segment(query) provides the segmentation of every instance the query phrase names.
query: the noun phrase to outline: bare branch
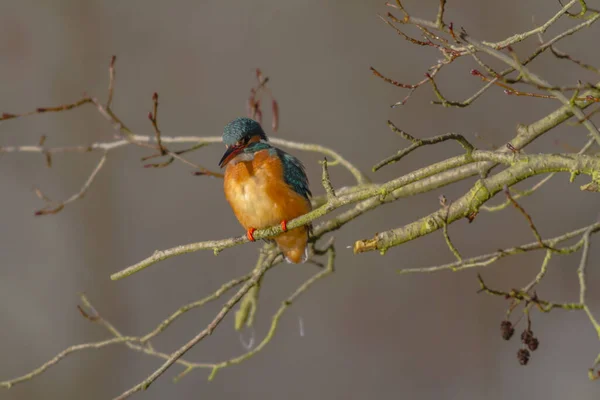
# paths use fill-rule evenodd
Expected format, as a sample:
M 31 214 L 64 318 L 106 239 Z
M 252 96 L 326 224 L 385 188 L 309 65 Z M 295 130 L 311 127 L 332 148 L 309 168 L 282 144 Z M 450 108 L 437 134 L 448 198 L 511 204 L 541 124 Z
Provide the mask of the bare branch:
M 500 250 L 487 254 L 481 255 L 442 265 L 428 267 L 410 268 L 400 270 L 397 272 L 401 274 L 420 273 L 432 273 L 447 270 L 458 271 L 473 268 L 487 266 L 492 264 L 500 259 L 505 257 L 543 249 L 537 241 L 532 243 L 506 249 Z M 546 246 L 554 247 L 563 242 L 584 234 L 589 231 L 591 235 L 600 231 L 600 223 L 596 223 L 561 235 L 550 239 L 542 240 Z M 574 245 L 562 248 L 560 254 L 571 254 L 582 248 L 584 242 L 583 238 Z
M 539 284 L 541 280 L 545 275 L 547 271 L 548 265 L 554 253 L 552 250 L 547 250 L 539 272 L 533 280 L 526 286 L 522 289 L 525 292 L 529 292 L 535 285 Z
M 173 364 L 200 341 L 212 333 L 224 318 L 241 298 L 254 286 L 275 261 L 275 257 L 277 257 L 278 253 L 272 252 L 265 257 L 260 268 L 254 270 L 251 278 L 239 289 L 237 293 L 228 300 L 220 311 L 208 326 L 175 352 L 171 354 L 169 358 L 156 370 L 149 376 L 141 382 L 130 389 L 124 392 L 114 400 L 121 400 L 127 398 L 133 394 L 140 391 L 145 390 Z
M 426 139 L 417 139 L 406 132 L 398 128 L 388 119 L 388 125 L 391 130 L 412 143 L 412 145 L 400 151 L 395 155 L 387 158 L 377 164 L 373 168 L 374 172 L 387 165 L 398 161 L 418 148 L 427 145 L 434 145 L 449 140 L 455 140 L 465 149 L 467 157 L 470 155 L 475 148 L 464 136 L 456 133 L 449 133 Z
M 541 312 L 549 312 L 554 309 L 575 310 L 580 310 L 584 308 L 581 303 L 556 303 L 539 299 L 536 295 L 532 296 L 527 293 L 527 292 L 512 290 L 508 292 L 489 288 L 484 282 L 481 276 L 478 273 L 478 279 L 481 288 L 479 292 L 485 292 L 489 294 L 517 300 L 517 304 L 522 301 L 536 305 Z
M 549 247 L 543 242 L 542 238 L 534 224 L 532 218 L 518 202 L 511 196 L 510 192 L 506 186 L 504 189 L 507 198 L 520 213 L 526 218 L 533 233 L 537 240 L 540 247 L 549 249 L 550 250 L 554 250 L 553 248 Z
M 63 209 L 66 205 L 75 201 L 83 197 L 87 192 L 94 181 L 97 175 L 100 171 L 104 165 L 107 157 L 107 152 L 104 152 L 100 160 L 88 178 L 79 191 L 66 200 L 55 205 L 51 204 L 44 208 L 35 212 L 36 217 L 37 216 L 55 214 Z M 47 202 L 52 203 L 42 192 L 37 189 L 38 196 Z
M 83 97 L 83 98 L 73 103 L 61 105 L 53 107 L 44 107 L 38 108 L 33 111 L 27 112 L 20 114 L 7 113 L 5 112 L 0 115 L 0 121 L 11 119 L 21 118 L 30 116 L 40 114 L 51 112 L 58 112 L 67 111 L 81 106 L 92 102 L 92 99 L 89 97 Z
M 178 318 L 185 313 L 193 309 L 201 307 L 208 303 L 218 299 L 219 298 L 228 291 L 237 286 L 247 281 L 251 278 L 250 274 L 238 278 L 230 281 L 224 284 L 216 291 L 212 294 L 200 300 L 188 304 L 181 307 L 167 318 L 152 331 L 140 338 L 140 343 L 145 343 L 147 342 L 162 332 Z
M 479 50 L 483 51 L 499 59 L 520 72 L 524 79 L 536 85 L 543 87 L 553 87 L 550 84 L 531 72 L 523 65 L 502 53 L 487 46 L 470 37 L 463 33 L 460 37 L 469 43 Z M 584 125 L 599 145 L 600 143 L 600 133 L 590 120 L 585 120 L 585 116 L 578 105 L 577 106 L 575 99 L 571 100 L 564 96 L 561 91 L 553 90 L 548 91 L 565 105 L 569 107 L 572 113 L 581 120 L 584 120 Z
M 161 139 L 161 132 L 158 126 L 157 120 L 158 106 L 158 93 L 155 92 L 152 97 L 153 103 L 153 109 L 148 115 L 154 129 L 155 133 L 156 141 L 161 155 L 166 155 L 167 151 L 163 146 Z
M 472 152 L 469 161 L 494 161 L 511 166 L 503 171 L 491 177 L 479 180 L 471 190 L 452 204 L 448 218 L 449 223 L 476 213 L 483 204 L 506 186 L 511 186 L 522 180 L 540 173 L 546 173 L 556 167 L 564 172 L 571 172 L 575 164 L 565 168 L 573 158 L 582 157 L 593 164 L 594 157 L 567 155 L 555 156 L 550 154 L 525 156 L 517 154 L 509 155 L 496 152 L 489 152 L 477 150 Z M 439 210 L 434 213 L 420 219 L 403 227 L 377 234 L 373 239 L 360 240 L 355 243 L 354 249 L 355 253 L 377 250 L 383 253 L 390 248 L 431 233 L 441 228 L 443 224 L 439 222 L 442 216 L 443 210 Z M 544 166 L 538 169 L 529 163 L 537 158 Z M 588 163 L 589 174 L 594 174 L 593 169 L 597 168 Z M 527 171 L 521 170 L 526 165 Z M 559 167 L 560 163 L 564 167 Z
M 287 309 L 293 304 L 295 300 L 317 281 L 334 272 L 335 250 L 332 244 L 327 250 L 328 258 L 326 268 L 311 277 L 295 290 L 293 294 L 288 297 L 281 305 L 277 312 L 273 315 L 271 325 L 267 334 L 261 342 L 252 350 L 238 357 L 216 364 L 212 369 L 209 380 L 213 379 L 219 370 L 228 366 L 238 364 L 246 360 L 260 352 L 272 339 L 276 331 L 280 319 Z M 179 377 L 189 372 L 189 369 L 182 373 Z
M 446 0 L 440 0 L 439 8 L 438 13 L 436 19 L 436 25 L 438 29 L 442 30 L 445 26 L 445 24 L 443 20 L 445 8 Z
M 115 77 L 116 73 L 115 68 L 116 57 L 117 56 L 113 55 L 110 62 L 109 67 L 109 78 L 108 93 L 106 105 L 106 109 L 110 109 L 112 105 L 113 96 L 114 92 Z
M 586 276 L 586 269 L 588 260 L 588 256 L 590 243 L 590 236 L 592 233 L 591 229 L 584 234 L 583 239 L 583 247 L 582 254 L 579 266 L 577 272 L 579 280 L 580 292 L 579 301 L 587 315 L 590 321 L 595 329 L 599 339 L 600 339 L 600 325 L 594 316 L 591 312 L 586 302 L 586 293 L 587 289 Z
M 328 170 L 328 162 L 326 157 L 322 162 L 322 184 L 326 192 L 327 198 L 329 200 L 335 199 L 336 197 L 335 191 L 331 183 Z
M 45 371 L 52 366 L 56 364 L 71 353 L 88 349 L 97 349 L 114 344 L 124 343 L 130 340 L 135 340 L 135 337 L 121 337 L 117 338 L 113 338 L 108 340 L 97 342 L 71 346 L 58 354 L 53 358 L 31 372 L 20 377 L 5 381 L 0 382 L 0 387 L 8 389 L 15 385 L 32 379 Z
M 448 222 L 447 220 L 451 203 L 448 202 L 445 196 L 442 195 L 440 198 L 440 203 L 443 209 L 447 211 L 442 221 L 443 225 L 443 233 L 447 246 L 457 259 L 460 263 L 462 261 L 462 257 L 457 249 L 452 242 L 449 235 L 448 230 Z

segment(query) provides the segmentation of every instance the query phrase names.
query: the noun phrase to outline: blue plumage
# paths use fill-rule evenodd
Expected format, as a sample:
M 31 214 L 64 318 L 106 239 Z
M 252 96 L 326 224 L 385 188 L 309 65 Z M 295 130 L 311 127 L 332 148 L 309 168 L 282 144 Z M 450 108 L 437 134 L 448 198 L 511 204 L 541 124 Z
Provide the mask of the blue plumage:
M 266 135 L 259 123 L 249 118 L 243 117 L 235 119 L 226 125 L 222 136 L 224 144 L 229 145 L 233 145 L 245 138 L 249 138 L 255 136 L 259 136 L 261 140 L 268 140 Z
M 288 185 L 292 187 L 294 191 L 301 195 L 308 200 L 309 200 L 312 194 L 309 188 L 309 184 L 302 161 L 280 149 L 274 148 L 284 167 L 284 179 Z

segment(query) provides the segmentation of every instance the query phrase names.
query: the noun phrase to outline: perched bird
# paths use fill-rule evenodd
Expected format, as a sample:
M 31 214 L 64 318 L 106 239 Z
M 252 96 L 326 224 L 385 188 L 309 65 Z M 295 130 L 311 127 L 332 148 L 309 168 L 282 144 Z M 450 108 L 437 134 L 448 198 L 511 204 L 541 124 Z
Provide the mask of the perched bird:
M 250 118 L 237 118 L 225 126 L 222 138 L 227 149 L 219 163 L 220 168 L 226 167 L 224 179 L 224 189 L 225 195 L 239 222 L 243 226 L 250 241 L 254 241 L 253 232 L 257 229 L 269 227 L 280 223 L 284 233 L 274 238 L 276 243 L 288 262 L 295 263 L 305 262 L 307 258 L 307 245 L 310 226 L 302 226 L 288 231 L 286 225 L 288 221 L 311 211 L 309 183 L 303 165 L 298 159 L 278 148 L 271 146 L 260 124 Z

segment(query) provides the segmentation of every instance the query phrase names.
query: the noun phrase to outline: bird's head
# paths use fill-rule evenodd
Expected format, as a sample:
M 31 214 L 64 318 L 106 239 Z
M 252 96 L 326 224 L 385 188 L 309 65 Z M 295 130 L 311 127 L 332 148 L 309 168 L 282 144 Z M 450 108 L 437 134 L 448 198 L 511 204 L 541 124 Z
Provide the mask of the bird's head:
M 259 123 L 249 118 L 241 117 L 233 120 L 225 126 L 222 137 L 226 150 L 218 165 L 222 168 L 225 167 L 229 162 L 239 154 L 251 143 L 259 142 L 261 140 L 268 141 L 267 137 Z

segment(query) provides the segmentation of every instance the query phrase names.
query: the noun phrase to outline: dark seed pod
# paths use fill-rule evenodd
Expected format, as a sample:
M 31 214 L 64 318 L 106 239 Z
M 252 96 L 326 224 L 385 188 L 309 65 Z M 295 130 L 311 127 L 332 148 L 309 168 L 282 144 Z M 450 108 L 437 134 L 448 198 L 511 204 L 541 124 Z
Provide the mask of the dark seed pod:
M 517 356 L 518 360 L 521 365 L 527 365 L 527 364 L 529 361 L 530 356 L 530 352 L 526 349 L 520 349 L 517 354 Z
M 510 340 L 514 333 L 514 329 L 511 322 L 507 320 L 505 320 L 501 322 L 501 330 L 502 338 L 505 340 Z
M 539 340 L 537 338 L 533 337 L 527 344 L 529 349 L 532 351 L 534 351 L 538 348 L 539 344 Z
M 523 343 L 528 345 L 531 340 L 534 338 L 532 330 L 527 329 L 523 331 L 521 335 L 521 340 Z

